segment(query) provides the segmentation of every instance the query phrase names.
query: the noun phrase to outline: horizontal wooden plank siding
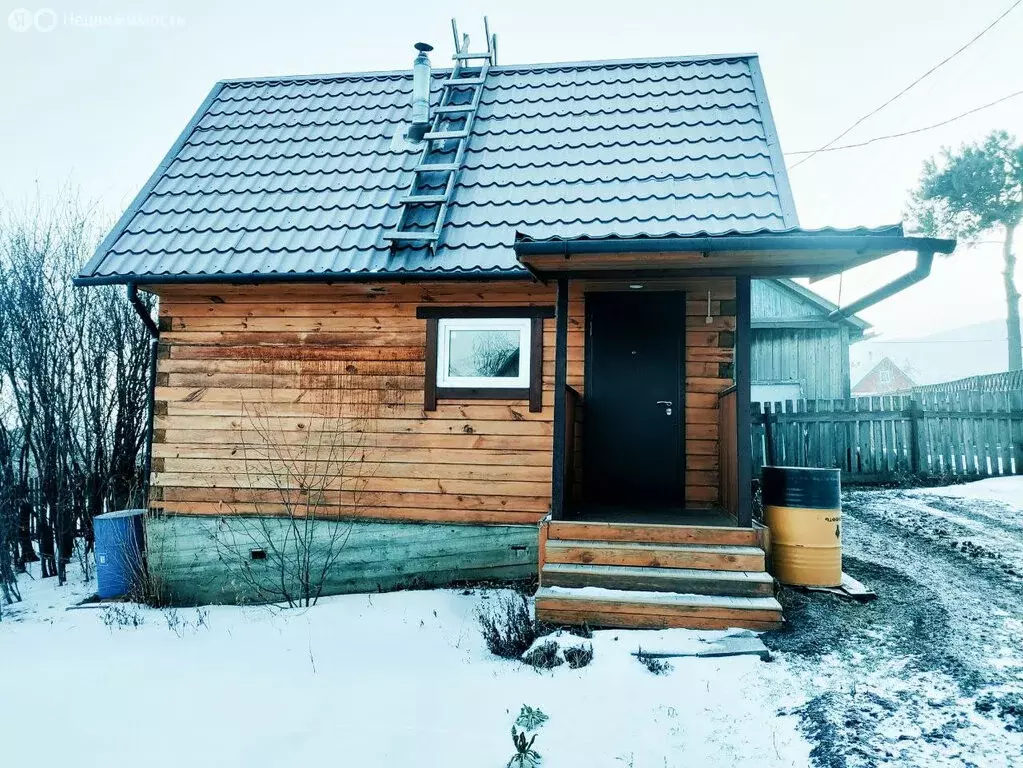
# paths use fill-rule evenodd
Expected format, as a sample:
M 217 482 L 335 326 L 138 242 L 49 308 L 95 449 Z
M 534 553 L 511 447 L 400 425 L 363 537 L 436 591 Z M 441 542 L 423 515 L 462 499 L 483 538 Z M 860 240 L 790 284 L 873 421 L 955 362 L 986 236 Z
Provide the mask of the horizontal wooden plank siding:
M 327 558 L 333 542 L 343 541 L 340 554 L 326 572 L 324 595 L 382 591 L 412 587 L 441 586 L 461 581 L 527 579 L 535 576 L 538 559 L 536 526 L 496 526 L 442 525 L 356 521 L 334 522 L 316 521 L 310 548 L 311 569 L 316 573 Z M 280 588 L 281 568 L 271 559 L 253 560 L 250 551 L 261 546 L 281 546 L 285 536 L 286 520 L 238 517 L 222 520 L 189 516 L 156 516 L 147 520 L 147 539 L 150 570 L 163 597 L 175 605 L 259 602 L 261 583 L 272 593 Z
M 316 512 L 368 519 L 518 525 L 535 523 L 549 510 L 553 388 L 553 320 L 544 321 L 544 388 L 541 412 L 530 412 L 528 400 L 440 400 L 435 411 L 424 411 L 426 320 L 417 318 L 417 307 L 471 306 L 476 307 L 553 306 L 553 291 L 542 284 L 522 283 L 460 283 L 227 286 L 168 286 L 160 289 L 161 338 L 154 440 L 153 505 L 168 512 L 205 515 L 243 514 L 284 515 L 303 504 L 303 488 L 321 493 L 308 507 Z M 581 376 L 581 344 L 572 353 Z
M 736 318 L 735 281 L 731 277 L 688 281 L 685 287 L 687 298 L 686 398 L 685 417 L 686 441 L 686 507 L 720 507 L 724 502 L 721 493 L 721 471 L 719 411 L 719 394 L 734 383 L 734 334 Z
M 289 495 L 311 485 L 324 493 L 320 500 L 344 515 L 368 519 L 485 524 L 525 524 L 538 522 L 550 508 L 555 322 L 544 319 L 541 411 L 530 412 L 528 399 L 439 399 L 435 410 L 425 410 L 426 320 L 417 317 L 417 307 L 552 307 L 554 288 L 527 281 L 512 283 L 457 283 L 224 286 L 180 285 L 159 287 L 161 336 L 154 427 L 152 506 L 180 514 L 284 514 L 294 502 Z M 731 384 L 735 320 L 734 279 L 716 278 L 672 282 L 664 288 L 686 291 L 686 505 L 711 507 L 719 504 L 718 392 Z M 574 280 L 570 286 L 567 383 L 581 395 L 574 439 L 574 497 L 583 481 L 582 433 L 585 428 L 585 294 L 593 290 L 622 290 L 625 286 Z M 357 453 L 355 464 L 330 483 L 305 479 L 327 474 L 337 433 L 344 433 L 344 450 Z

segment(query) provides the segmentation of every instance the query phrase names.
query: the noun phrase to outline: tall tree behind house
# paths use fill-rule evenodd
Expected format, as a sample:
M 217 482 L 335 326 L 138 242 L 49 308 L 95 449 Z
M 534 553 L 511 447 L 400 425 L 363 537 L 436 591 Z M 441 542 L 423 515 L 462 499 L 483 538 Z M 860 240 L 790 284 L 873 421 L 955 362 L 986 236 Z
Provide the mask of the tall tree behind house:
M 1010 371 L 1023 368 L 1023 343 L 1021 339 L 1019 296 L 1014 277 L 1016 259 L 1013 249 L 1013 238 L 1023 216 L 1023 146 L 1005 131 L 994 131 L 983 141 L 964 145 L 955 151 L 945 148 L 937 160 L 933 158 L 925 162 L 919 185 L 911 199 L 909 213 L 917 228 L 928 235 L 951 236 L 973 242 L 985 233 L 997 233 L 1001 237 L 1003 257 L 1003 279 L 1007 308 L 1008 358 Z

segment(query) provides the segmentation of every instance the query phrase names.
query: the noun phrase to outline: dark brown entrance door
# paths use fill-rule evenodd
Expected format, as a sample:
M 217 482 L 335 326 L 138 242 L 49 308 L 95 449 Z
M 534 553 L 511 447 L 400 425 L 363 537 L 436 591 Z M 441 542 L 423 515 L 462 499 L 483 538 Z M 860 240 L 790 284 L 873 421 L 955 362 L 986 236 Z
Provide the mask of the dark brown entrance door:
M 583 430 L 583 480 L 587 504 L 682 507 L 684 503 L 684 381 L 685 309 L 683 292 L 630 291 L 586 294 L 585 411 Z

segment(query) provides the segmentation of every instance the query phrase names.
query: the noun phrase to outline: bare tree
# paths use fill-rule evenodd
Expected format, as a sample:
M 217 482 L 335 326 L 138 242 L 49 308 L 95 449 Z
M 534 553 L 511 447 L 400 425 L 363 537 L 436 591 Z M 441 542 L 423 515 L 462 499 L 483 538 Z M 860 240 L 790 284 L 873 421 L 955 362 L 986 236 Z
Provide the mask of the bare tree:
M 130 498 L 130 489 L 138 486 L 138 459 L 146 423 L 147 345 L 144 329 L 125 299 L 113 288 L 82 290 L 74 288 L 71 279 L 92 251 L 101 231 L 92 208 L 80 204 L 74 194 L 66 190 L 52 203 L 37 197 L 21 210 L 8 210 L 0 221 L 0 399 L 11 408 L 18 438 L 12 481 L 22 499 L 18 502 L 21 531 L 27 531 L 27 516 L 34 511 L 23 496 L 30 477 L 39 483 L 38 537 L 43 576 L 58 576 L 63 583 L 75 548 L 75 536 L 82 534 L 91 542 L 91 518 L 108 507 L 124 505 Z M 35 555 L 22 539 L 22 559 Z
M 0 618 L 2 618 L 4 606 L 21 600 L 16 580 L 19 563 L 19 501 L 15 469 L 15 440 L 10 427 L 8 409 L 0 405 Z
M 252 500 L 250 513 L 225 515 L 219 519 L 214 537 L 222 557 L 234 560 L 245 591 L 262 603 L 283 603 L 290 607 L 311 607 L 321 597 L 350 537 L 354 518 L 360 515 L 367 482 L 379 460 L 379 453 L 367 443 L 378 407 L 397 405 L 398 391 L 367 390 L 357 385 L 354 366 L 339 361 L 315 377 L 319 388 L 302 390 L 300 397 L 274 388 L 264 391 L 260 401 L 241 395 L 238 440 L 241 457 L 236 479 Z M 289 370 L 289 363 L 273 363 L 278 375 Z

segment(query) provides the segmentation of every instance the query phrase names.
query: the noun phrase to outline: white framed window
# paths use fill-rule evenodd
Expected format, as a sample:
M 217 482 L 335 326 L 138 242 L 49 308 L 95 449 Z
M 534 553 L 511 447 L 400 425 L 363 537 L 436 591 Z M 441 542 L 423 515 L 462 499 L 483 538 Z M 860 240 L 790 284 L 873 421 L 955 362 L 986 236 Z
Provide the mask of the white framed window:
M 446 389 L 469 388 L 508 389 L 527 389 L 530 385 L 531 328 L 533 320 L 528 317 L 491 318 L 469 317 L 465 318 L 442 318 L 438 319 L 437 348 L 437 387 Z

